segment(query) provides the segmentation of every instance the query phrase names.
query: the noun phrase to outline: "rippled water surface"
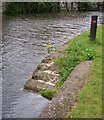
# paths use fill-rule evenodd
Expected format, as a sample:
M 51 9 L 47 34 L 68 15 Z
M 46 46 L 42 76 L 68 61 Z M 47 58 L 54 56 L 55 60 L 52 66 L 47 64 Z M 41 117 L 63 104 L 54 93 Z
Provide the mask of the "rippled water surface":
M 68 12 L 70 13 L 49 14 L 48 14 L 29 16 L 23 15 L 25 16 L 3 16 L 3 24 L 2 29 L 3 35 L 2 44 L 3 48 L 2 55 L 2 68 L 0 71 L 0 76 L 2 71 L 2 88 L 3 92 L 2 99 L 3 100 L 2 105 L 2 113 L 3 111 L 2 117 L 5 118 L 33 118 L 38 117 L 41 112 L 46 106 L 49 102 L 48 100 L 37 94 L 32 94 L 34 93 L 23 91 L 23 87 L 26 81 L 32 76 L 32 72 L 36 69 L 37 66 L 41 61 L 47 54 L 47 51 L 44 45 L 49 43 L 54 47 L 56 48 L 75 36 L 85 31 L 90 28 L 90 21 L 91 15 L 97 15 L 99 16 L 98 23 L 100 23 L 102 18 L 102 13 L 98 12 L 80 12 L 82 13 L 74 12 Z

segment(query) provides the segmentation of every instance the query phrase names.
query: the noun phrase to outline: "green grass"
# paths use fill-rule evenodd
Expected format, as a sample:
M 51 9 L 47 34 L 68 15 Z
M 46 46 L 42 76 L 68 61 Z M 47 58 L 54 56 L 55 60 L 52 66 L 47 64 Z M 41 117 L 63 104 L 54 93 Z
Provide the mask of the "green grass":
M 53 89 L 55 90 L 44 90 L 39 92 L 39 94 L 40 94 L 44 97 L 50 100 L 51 100 L 53 96 L 56 92 L 58 90 Z
M 60 69 L 59 76 L 60 74 L 60 80 L 57 84 L 57 87 L 60 87 L 64 82 L 70 73 L 75 67 L 78 64 L 82 61 L 87 60 L 92 60 L 98 56 L 99 56 L 99 52 L 96 53 L 97 46 L 101 46 L 102 45 L 102 41 L 100 41 L 97 37 L 97 40 L 95 41 L 91 41 L 88 36 L 89 36 L 89 31 L 85 32 L 82 34 L 74 38 L 70 41 L 69 42 L 69 46 L 65 49 L 63 53 L 64 55 L 56 60 L 55 63 Z M 101 38 L 100 35 L 99 37 Z M 98 35 L 97 36 L 98 38 Z
M 76 43 L 78 40 L 78 44 L 80 42 L 81 46 L 83 43 L 84 48 L 88 47 L 88 49 L 92 49 L 93 52 L 90 53 L 95 55 L 92 56 L 94 57 L 92 67 L 91 65 L 91 70 L 89 78 L 89 82 L 84 86 L 80 92 L 77 103 L 75 106 L 75 108 L 69 113 L 68 113 L 67 117 L 70 118 L 102 118 L 102 26 L 99 26 L 97 32 L 97 37 L 96 42 L 93 43 L 88 40 L 87 38 L 88 32 L 87 32 L 76 38 Z M 80 47 L 79 49 L 81 49 Z

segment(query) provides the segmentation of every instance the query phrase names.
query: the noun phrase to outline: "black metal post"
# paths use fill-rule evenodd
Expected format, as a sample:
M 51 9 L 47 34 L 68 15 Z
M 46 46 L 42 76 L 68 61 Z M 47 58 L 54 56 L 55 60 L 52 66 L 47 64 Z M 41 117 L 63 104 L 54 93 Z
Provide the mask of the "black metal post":
M 95 40 L 96 38 L 96 34 L 97 26 L 97 22 L 98 16 L 92 16 L 91 19 L 91 25 L 90 34 L 90 38 L 91 40 Z

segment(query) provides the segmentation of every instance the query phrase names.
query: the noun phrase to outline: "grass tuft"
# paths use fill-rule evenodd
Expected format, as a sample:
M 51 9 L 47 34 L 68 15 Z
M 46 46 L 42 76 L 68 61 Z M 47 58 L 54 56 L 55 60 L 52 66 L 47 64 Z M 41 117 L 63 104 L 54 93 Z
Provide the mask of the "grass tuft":
M 44 97 L 50 100 L 51 100 L 53 96 L 56 92 L 55 88 L 54 90 L 44 90 L 39 92 L 39 94 L 40 94 Z

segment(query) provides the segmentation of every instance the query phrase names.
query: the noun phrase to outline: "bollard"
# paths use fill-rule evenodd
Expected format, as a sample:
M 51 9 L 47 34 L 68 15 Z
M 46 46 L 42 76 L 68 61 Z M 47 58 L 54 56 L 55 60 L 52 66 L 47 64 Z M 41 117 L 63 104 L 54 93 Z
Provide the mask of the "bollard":
M 97 20 L 98 16 L 92 16 L 91 19 L 91 25 L 90 34 L 90 38 L 91 40 L 95 40 L 96 39 L 96 35 L 97 25 Z

